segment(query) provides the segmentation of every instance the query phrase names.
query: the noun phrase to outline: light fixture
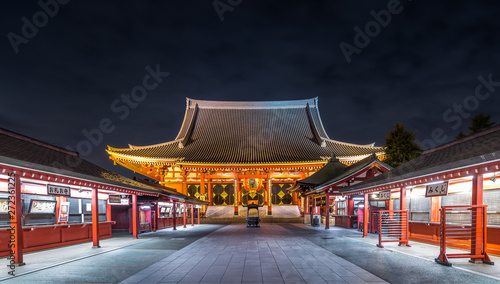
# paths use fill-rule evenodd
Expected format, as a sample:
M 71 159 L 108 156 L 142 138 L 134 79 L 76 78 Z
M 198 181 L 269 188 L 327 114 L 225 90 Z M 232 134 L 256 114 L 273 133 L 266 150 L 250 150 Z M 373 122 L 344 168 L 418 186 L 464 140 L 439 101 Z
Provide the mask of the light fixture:
M 496 182 L 497 178 L 496 179 L 496 175 L 494 172 L 494 175 L 489 179 L 493 182 Z

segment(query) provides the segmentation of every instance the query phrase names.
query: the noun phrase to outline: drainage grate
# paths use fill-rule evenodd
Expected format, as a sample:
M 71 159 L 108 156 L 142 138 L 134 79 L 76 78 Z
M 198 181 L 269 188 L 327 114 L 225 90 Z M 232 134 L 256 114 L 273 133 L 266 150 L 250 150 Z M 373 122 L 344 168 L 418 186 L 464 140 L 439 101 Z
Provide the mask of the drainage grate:
M 185 240 L 185 238 L 171 238 L 171 240 Z

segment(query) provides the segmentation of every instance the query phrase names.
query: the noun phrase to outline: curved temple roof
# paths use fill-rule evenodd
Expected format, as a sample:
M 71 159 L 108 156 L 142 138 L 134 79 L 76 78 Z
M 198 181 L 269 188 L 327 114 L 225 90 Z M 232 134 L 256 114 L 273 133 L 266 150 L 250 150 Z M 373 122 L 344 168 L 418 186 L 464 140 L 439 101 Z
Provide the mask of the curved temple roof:
M 364 145 L 358 145 L 331 140 L 324 129 L 318 109 L 317 98 L 291 101 L 242 102 L 234 101 L 212 101 L 196 100 L 187 98 L 187 104 L 184 120 L 178 135 L 175 140 L 155 145 L 139 147 L 130 145 L 130 148 L 124 149 L 109 147 L 108 152 L 111 156 L 135 162 L 173 163 L 177 162 L 199 164 L 272 164 L 323 161 L 334 154 L 340 159 L 345 158 L 359 160 L 373 153 L 383 154 L 383 147 L 376 147 L 372 144 Z

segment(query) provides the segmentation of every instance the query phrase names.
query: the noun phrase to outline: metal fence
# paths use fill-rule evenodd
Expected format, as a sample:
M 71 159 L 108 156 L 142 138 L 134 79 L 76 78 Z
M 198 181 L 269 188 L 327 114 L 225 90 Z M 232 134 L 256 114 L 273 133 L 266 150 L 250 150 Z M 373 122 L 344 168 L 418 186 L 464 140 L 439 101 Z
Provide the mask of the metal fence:
M 487 247 L 487 216 L 486 212 L 487 205 L 465 205 L 463 206 L 443 206 L 440 210 L 440 255 L 434 260 L 438 263 L 450 266 L 449 258 L 469 258 L 473 261 L 480 260 L 488 264 L 493 264 L 488 256 L 486 251 Z M 451 247 L 463 250 L 457 253 L 447 253 L 447 247 Z
M 379 243 L 376 245 L 383 248 L 382 242 L 397 242 L 401 245 L 404 244 L 409 247 L 409 232 L 408 234 L 409 227 L 408 210 L 378 210 L 379 216 Z

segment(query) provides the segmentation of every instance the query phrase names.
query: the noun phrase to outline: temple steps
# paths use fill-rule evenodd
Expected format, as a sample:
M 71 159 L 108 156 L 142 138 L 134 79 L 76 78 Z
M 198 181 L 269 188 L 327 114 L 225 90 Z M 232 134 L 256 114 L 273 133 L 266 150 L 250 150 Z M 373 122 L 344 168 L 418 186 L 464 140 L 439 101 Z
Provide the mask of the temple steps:
M 247 215 L 247 208 L 242 206 L 238 206 L 238 215 L 234 215 L 234 206 L 208 206 L 204 219 L 208 220 L 215 219 L 215 220 L 224 219 L 232 220 L 232 222 L 236 222 L 235 218 L 236 219 L 242 219 L 242 222 L 244 222 Z M 272 215 L 267 216 L 268 206 L 264 206 L 259 208 L 259 215 L 263 222 L 267 222 L 263 219 L 270 219 L 274 220 L 283 219 L 290 219 L 299 220 L 301 216 L 299 208 L 297 205 L 281 205 L 277 206 L 272 206 Z M 206 222 L 212 222 L 211 220 Z

